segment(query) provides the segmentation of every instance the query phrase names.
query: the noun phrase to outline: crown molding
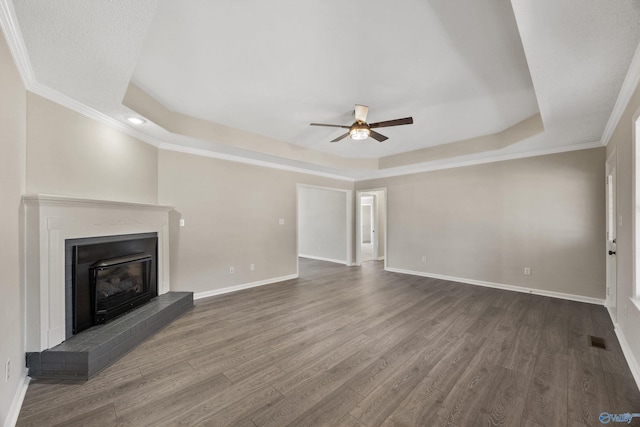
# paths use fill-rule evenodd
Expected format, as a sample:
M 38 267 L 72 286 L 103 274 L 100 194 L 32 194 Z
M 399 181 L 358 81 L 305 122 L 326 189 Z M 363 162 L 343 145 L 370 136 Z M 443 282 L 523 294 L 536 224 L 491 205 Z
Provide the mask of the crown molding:
M 278 163 L 255 159 L 239 156 L 227 154 L 209 150 L 206 150 L 169 143 L 163 143 L 158 148 L 166 150 L 173 151 L 213 158 L 241 163 L 294 172 L 351 182 L 355 182 L 357 180 L 348 176 L 342 175 L 294 166 Z
M 156 147 L 159 147 L 163 142 L 151 136 L 137 130 L 99 111 L 42 84 L 34 81 L 27 90 L 42 97 L 87 117 L 95 120 L 109 127 L 122 132 Z
M 318 176 L 352 182 L 358 182 L 406 175 L 462 167 L 519 159 L 573 151 L 603 147 L 599 140 L 591 143 L 576 144 L 564 146 L 511 154 L 492 156 L 480 159 L 463 160 L 456 162 L 450 162 L 434 164 L 428 163 L 409 165 L 387 170 L 378 170 L 355 177 L 320 171 L 254 159 L 184 146 L 166 143 L 161 144 L 159 148 L 170 151 L 174 151 L 201 156 L 247 164 Z
M 25 87 L 28 88 L 35 82 L 35 79 L 27 51 L 23 40 L 13 4 L 10 0 L 0 0 L 0 25 L 4 33 L 7 43 Z
M 601 139 L 602 145 L 606 146 L 609 142 L 635 90 L 640 82 L 640 42 L 636 49 L 615 104 L 610 117 L 606 125 Z
M 386 178 L 411 174 L 463 167 L 503 161 L 519 159 L 573 151 L 603 147 L 600 141 L 595 142 L 570 145 L 510 154 L 491 156 L 486 158 L 454 161 L 443 163 L 427 163 L 405 166 L 386 171 L 382 170 L 366 175 L 359 176 L 355 181 L 363 181 L 382 178 Z

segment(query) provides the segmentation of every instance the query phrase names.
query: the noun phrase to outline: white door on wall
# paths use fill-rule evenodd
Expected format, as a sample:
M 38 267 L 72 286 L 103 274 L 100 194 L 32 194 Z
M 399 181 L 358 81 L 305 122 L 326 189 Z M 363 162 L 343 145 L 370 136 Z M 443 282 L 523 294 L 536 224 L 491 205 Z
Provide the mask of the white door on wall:
M 617 260 L 616 251 L 617 229 L 616 188 L 616 172 L 614 164 L 612 164 L 615 159 L 615 154 L 607 161 L 606 170 L 606 250 L 606 305 L 614 321 L 617 319 L 616 299 L 617 283 Z
M 360 265 L 364 261 L 385 259 L 385 268 L 386 266 L 386 247 L 385 243 L 386 235 L 386 188 L 379 188 L 368 190 L 356 190 L 356 206 L 357 210 L 360 214 L 356 216 L 356 257 L 356 265 Z
M 371 218 L 372 228 L 372 237 L 373 251 L 372 256 L 374 260 L 379 259 L 379 239 L 377 234 L 377 230 L 379 226 L 379 222 L 378 209 L 379 209 L 378 202 L 378 196 L 373 194 L 372 214 Z
M 362 196 L 360 199 L 361 207 L 361 216 L 360 220 L 361 226 L 361 249 L 360 253 L 362 262 L 376 259 L 374 248 L 376 247 L 375 242 L 375 201 L 376 196 L 367 194 Z
M 362 243 L 372 243 L 372 205 L 362 205 L 361 210 L 362 235 Z

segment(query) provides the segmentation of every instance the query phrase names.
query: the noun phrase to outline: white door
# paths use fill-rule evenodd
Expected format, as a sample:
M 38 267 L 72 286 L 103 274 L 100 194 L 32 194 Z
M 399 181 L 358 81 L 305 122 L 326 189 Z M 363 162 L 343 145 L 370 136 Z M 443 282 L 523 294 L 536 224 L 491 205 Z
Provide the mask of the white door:
M 376 259 L 375 250 L 375 220 L 374 222 L 375 214 L 375 195 L 366 194 L 361 197 L 361 215 L 360 219 L 361 225 L 361 247 L 360 253 L 362 262 Z
M 368 190 L 356 190 L 356 212 L 361 213 L 356 216 L 356 265 L 361 265 L 362 261 L 384 259 L 386 267 L 386 188 L 379 188 Z M 372 208 L 365 214 L 367 218 L 363 220 L 363 206 L 368 205 Z M 367 239 L 372 243 L 362 243 Z M 370 228 L 365 226 L 370 224 Z
M 373 259 L 378 261 L 379 257 L 379 251 L 378 246 L 379 240 L 377 235 L 377 231 L 376 231 L 379 226 L 378 207 L 378 196 L 374 194 L 373 196 L 372 213 L 371 219 L 372 227 L 372 237 L 371 237 L 373 245 Z
M 607 221 L 606 243 L 606 304 L 615 323 L 617 316 L 616 299 L 617 283 L 617 264 L 616 247 L 617 231 L 616 188 L 616 173 L 615 166 L 610 164 L 607 160 L 606 171 L 606 223 Z
M 371 221 L 372 213 L 372 205 L 363 205 L 361 208 L 362 237 L 362 243 L 372 243 L 372 219 Z

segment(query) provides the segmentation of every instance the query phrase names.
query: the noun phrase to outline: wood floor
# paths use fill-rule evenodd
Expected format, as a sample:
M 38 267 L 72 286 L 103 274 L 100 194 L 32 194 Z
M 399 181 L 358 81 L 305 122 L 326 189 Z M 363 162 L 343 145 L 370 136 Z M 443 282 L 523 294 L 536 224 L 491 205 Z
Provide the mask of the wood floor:
M 17 426 L 196 426 L 443 426 L 601 426 L 597 416 L 604 411 L 611 413 L 640 412 L 640 396 L 620 349 L 606 310 L 600 306 L 387 272 L 379 262 L 364 263 L 362 269 L 301 258 L 299 279 L 197 301 L 195 308 L 85 384 L 35 381 L 29 386 Z M 587 334 L 605 337 L 610 350 L 589 347 Z M 637 417 L 631 425 L 640 425 Z

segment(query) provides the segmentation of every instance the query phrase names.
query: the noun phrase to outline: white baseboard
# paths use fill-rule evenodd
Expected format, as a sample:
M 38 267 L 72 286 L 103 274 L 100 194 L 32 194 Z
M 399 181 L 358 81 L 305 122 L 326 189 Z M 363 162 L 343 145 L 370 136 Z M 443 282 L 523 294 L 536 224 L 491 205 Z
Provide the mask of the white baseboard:
M 196 300 L 213 296 L 224 294 L 261 286 L 279 282 L 298 278 L 298 274 L 293 274 L 291 275 L 267 279 L 260 281 L 238 285 L 197 293 L 194 294 L 194 300 Z
M 304 258 L 317 260 L 331 262 L 346 265 L 348 265 L 346 261 L 344 260 L 333 259 L 329 258 L 319 257 L 316 256 L 299 254 L 298 256 Z
M 30 380 L 28 376 L 28 371 L 25 369 L 19 383 L 11 405 L 9 411 L 5 420 L 4 427 L 14 427 L 17 422 L 21 408 Z
M 634 355 L 630 348 L 622 330 L 614 321 L 614 330 L 622 349 L 624 355 L 627 362 L 629 366 L 633 377 L 639 390 L 640 390 L 640 365 Z
M 433 278 L 458 282 L 475 285 L 499 289 L 550 297 L 574 301 L 600 305 L 604 305 L 605 300 L 597 298 L 583 296 L 550 291 L 504 284 L 476 280 L 442 275 L 423 272 L 399 269 L 386 266 L 385 270 L 387 271 Z

